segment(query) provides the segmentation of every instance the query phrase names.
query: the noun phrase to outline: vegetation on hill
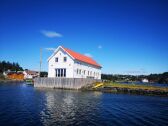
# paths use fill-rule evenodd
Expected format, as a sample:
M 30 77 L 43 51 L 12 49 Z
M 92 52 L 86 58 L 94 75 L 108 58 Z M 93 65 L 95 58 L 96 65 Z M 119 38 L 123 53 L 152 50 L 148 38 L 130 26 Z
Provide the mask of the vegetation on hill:
M 19 71 L 23 71 L 23 69 L 19 64 L 14 62 L 12 63 L 8 61 L 0 61 L 0 80 L 5 80 L 6 79 L 4 75 L 3 76 L 3 72 L 10 70 L 11 71 L 17 71 L 15 72 Z
M 8 61 L 0 61 L 0 73 L 3 73 L 5 71 L 9 71 L 7 70 L 14 71 L 23 71 L 23 69 L 19 64 L 14 62 L 12 63 Z
M 149 82 L 151 82 L 165 84 L 167 83 L 168 85 L 168 72 L 164 72 L 166 73 L 158 74 L 142 75 L 136 75 L 138 76 L 132 75 L 118 75 L 106 74 L 102 74 L 102 79 L 105 80 L 109 80 L 114 82 L 119 81 L 143 81 L 141 80 L 145 78 L 149 80 Z

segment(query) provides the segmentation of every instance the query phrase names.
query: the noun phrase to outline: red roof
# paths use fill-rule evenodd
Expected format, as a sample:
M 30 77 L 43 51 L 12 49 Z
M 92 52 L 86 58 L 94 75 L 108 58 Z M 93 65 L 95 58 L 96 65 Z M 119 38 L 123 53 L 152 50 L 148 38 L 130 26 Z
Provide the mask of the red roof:
M 26 70 L 25 71 L 26 73 L 30 75 L 37 75 L 38 73 L 38 71 Z
M 69 49 L 62 47 L 65 51 L 71 55 L 74 59 L 87 63 L 93 65 L 97 67 L 101 67 L 101 65 L 99 65 L 96 61 L 89 57 L 81 54 L 73 51 Z

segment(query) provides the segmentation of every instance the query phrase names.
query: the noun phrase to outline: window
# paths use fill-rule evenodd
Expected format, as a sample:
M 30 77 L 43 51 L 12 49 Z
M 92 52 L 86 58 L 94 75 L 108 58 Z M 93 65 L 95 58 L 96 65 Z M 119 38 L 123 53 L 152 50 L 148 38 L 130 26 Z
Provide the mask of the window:
M 56 57 L 55 60 L 55 62 L 58 62 L 58 57 Z
M 81 74 L 81 68 L 79 71 L 79 74 Z
M 60 69 L 58 69 L 58 77 L 60 77 Z
M 62 76 L 66 77 L 66 69 L 64 69 L 64 75 Z
M 64 60 L 65 63 L 67 61 L 67 57 L 64 57 L 63 61 Z
M 56 73 L 56 77 L 66 77 L 66 69 L 64 68 L 60 69 L 55 69 Z
M 85 72 L 86 70 L 83 71 L 83 72 L 85 76 Z
M 61 69 L 61 77 L 63 77 L 63 69 Z
M 58 75 L 58 70 L 56 68 L 56 78 Z
M 78 73 L 78 68 L 77 70 L 77 75 Z

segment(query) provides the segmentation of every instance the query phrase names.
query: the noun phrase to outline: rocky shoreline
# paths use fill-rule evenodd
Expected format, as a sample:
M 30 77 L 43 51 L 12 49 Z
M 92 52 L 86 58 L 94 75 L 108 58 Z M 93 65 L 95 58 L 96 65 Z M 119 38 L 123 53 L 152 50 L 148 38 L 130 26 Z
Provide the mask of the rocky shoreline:
M 95 89 L 93 85 L 89 85 L 84 87 L 80 90 L 85 91 L 99 91 L 107 93 L 115 93 L 126 94 L 130 94 L 143 95 L 158 96 L 168 96 L 168 92 L 167 88 L 162 90 L 163 89 L 149 89 L 135 88 L 137 89 L 131 88 L 122 87 L 112 86 L 103 86 L 96 88 Z

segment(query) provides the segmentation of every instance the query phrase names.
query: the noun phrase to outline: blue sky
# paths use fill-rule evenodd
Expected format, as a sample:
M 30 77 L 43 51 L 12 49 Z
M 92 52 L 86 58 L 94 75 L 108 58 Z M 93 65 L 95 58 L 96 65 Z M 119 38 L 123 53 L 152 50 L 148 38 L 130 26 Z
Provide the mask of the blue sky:
M 165 0 L 70 0 L 0 0 L 0 60 L 4 60 L 18 62 L 22 67 L 35 70 L 39 70 L 39 56 L 40 48 L 43 48 L 43 62 L 42 69 L 47 71 L 47 58 L 51 55 L 53 51 L 45 48 L 55 48 L 60 45 L 64 46 L 80 53 L 90 55 L 99 63 L 103 66 L 102 71 L 103 73 L 122 74 L 141 74 L 160 73 L 168 71 L 168 2 Z

